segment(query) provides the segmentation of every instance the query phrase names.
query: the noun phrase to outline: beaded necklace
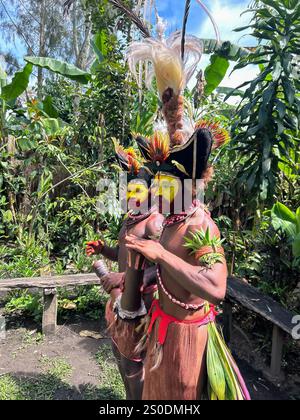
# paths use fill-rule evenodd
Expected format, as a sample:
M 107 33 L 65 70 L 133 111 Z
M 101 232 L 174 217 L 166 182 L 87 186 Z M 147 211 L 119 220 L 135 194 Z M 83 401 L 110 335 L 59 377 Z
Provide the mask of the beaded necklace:
M 192 216 L 200 207 L 203 207 L 205 211 L 209 213 L 205 205 L 198 200 L 194 200 L 192 204 L 189 208 L 187 212 L 183 212 L 176 214 L 172 214 L 168 216 L 167 217 L 164 222 L 163 225 L 164 228 L 173 226 L 175 224 L 181 223 L 185 220 Z
M 195 311 L 200 309 L 204 307 L 205 303 L 197 304 L 191 304 L 183 302 L 178 299 L 167 290 L 163 283 L 160 272 L 159 266 L 157 264 L 157 270 L 156 268 L 158 282 L 161 288 L 164 293 L 172 302 L 186 310 L 193 310 Z

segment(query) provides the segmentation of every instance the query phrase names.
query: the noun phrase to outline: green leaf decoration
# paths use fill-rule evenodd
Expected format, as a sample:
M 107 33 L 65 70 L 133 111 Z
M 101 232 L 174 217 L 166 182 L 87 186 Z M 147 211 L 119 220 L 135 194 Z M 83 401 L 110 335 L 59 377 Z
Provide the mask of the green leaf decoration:
M 39 67 L 44 68 L 78 82 L 83 84 L 87 84 L 90 79 L 90 74 L 84 71 L 73 65 L 60 60 L 55 59 L 46 57 L 34 57 L 28 56 L 24 58 L 27 62 Z
M 184 242 L 185 242 L 183 246 L 189 249 L 191 254 L 195 254 L 202 248 L 206 246 L 211 247 L 214 251 L 204 255 L 199 258 L 199 262 L 209 268 L 211 268 L 214 264 L 218 263 L 222 263 L 224 260 L 224 255 L 216 250 L 221 247 L 224 240 L 219 238 L 216 236 L 211 237 L 209 227 L 205 231 L 201 230 L 191 233 L 189 237 L 184 237 Z
M 219 400 L 225 400 L 226 381 L 224 372 L 223 365 L 220 359 L 220 356 L 217 351 L 217 347 L 214 343 L 214 339 L 209 335 L 207 346 L 207 366 L 210 368 L 207 371 L 209 384 L 214 396 Z
M 185 240 L 184 246 L 190 249 L 191 253 L 195 253 L 197 251 L 202 247 L 206 246 L 210 246 L 214 248 L 220 247 L 224 241 L 224 239 L 221 239 L 216 236 L 211 237 L 209 227 L 207 227 L 206 232 L 202 229 L 195 231 L 197 232 L 191 233 L 189 237 L 184 237 L 184 242 Z
M 224 341 L 223 337 L 218 328 L 215 322 L 210 322 L 207 327 L 208 333 L 208 346 L 209 356 L 206 361 L 208 377 L 208 389 L 210 398 L 222 400 L 244 400 L 249 395 L 242 377 L 237 367 L 229 350 Z M 210 310 L 208 304 L 206 304 L 206 311 Z
M 8 102 L 14 100 L 18 97 L 27 89 L 32 71 L 33 66 L 29 63 L 25 65 L 25 67 L 21 70 L 16 72 L 13 77 L 11 83 L 7 84 L 3 87 L 2 86 L 1 98 Z

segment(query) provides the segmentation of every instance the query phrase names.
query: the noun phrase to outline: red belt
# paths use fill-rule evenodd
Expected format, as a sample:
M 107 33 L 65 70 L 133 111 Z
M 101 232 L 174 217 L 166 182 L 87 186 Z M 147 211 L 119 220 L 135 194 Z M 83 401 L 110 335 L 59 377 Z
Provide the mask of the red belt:
M 199 318 L 191 320 L 179 320 L 172 316 L 167 314 L 163 311 L 159 305 L 159 302 L 156 298 L 152 303 L 151 307 L 149 311 L 151 318 L 150 324 L 148 328 L 148 336 L 151 332 L 155 322 L 159 317 L 158 336 L 158 342 L 162 345 L 164 344 L 166 337 L 169 325 L 173 323 L 195 324 L 199 326 L 206 325 L 210 322 L 214 321 L 217 314 L 214 305 L 210 305 L 209 311 L 203 316 Z

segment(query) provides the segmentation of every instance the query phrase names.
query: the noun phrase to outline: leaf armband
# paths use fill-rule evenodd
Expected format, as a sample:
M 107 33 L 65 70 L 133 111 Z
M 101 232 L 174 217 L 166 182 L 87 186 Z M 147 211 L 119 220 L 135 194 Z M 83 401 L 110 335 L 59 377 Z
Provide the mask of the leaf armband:
M 210 236 L 209 227 L 205 232 L 202 230 L 192 233 L 190 237 L 184 237 L 185 242 L 184 246 L 190 250 L 190 254 L 193 254 L 197 260 L 199 260 L 201 264 L 209 268 L 210 268 L 215 264 L 224 262 L 224 250 L 221 245 L 224 240 L 222 240 L 215 236 L 212 237 Z

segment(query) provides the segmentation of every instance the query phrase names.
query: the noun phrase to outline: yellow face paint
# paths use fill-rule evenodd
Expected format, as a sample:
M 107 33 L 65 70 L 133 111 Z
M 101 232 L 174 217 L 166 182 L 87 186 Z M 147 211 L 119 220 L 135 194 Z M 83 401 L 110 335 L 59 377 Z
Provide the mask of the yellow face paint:
M 141 203 L 148 199 L 148 190 L 147 186 L 143 182 L 134 180 L 129 183 L 127 187 L 127 201 L 132 200 Z
M 174 176 L 158 173 L 155 177 L 153 182 L 152 191 L 156 197 L 160 196 L 165 200 L 170 203 L 173 202 L 179 190 L 180 182 L 180 180 Z

